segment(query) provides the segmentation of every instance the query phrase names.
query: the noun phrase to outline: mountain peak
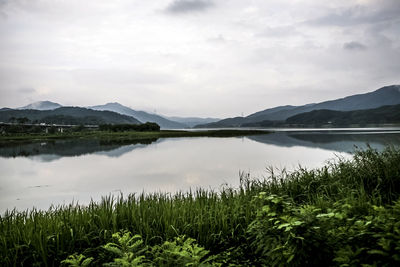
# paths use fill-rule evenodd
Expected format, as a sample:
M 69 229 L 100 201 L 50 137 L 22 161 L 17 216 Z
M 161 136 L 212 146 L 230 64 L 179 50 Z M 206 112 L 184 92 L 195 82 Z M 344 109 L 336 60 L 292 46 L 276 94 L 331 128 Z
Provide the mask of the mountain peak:
M 117 102 L 109 102 L 103 105 L 95 106 L 94 107 L 112 108 L 123 108 L 125 109 L 130 107 L 128 107 L 123 105 Z
M 244 118 L 239 119 L 237 118 L 230 118 L 219 121 L 215 123 L 199 125 L 198 127 L 236 127 L 242 125 L 258 125 L 254 123 L 266 121 L 284 121 L 289 118 L 298 114 L 310 112 L 316 110 L 321 110 L 340 111 L 345 112 L 350 111 L 361 110 L 376 109 L 383 106 L 392 106 L 400 104 L 400 85 L 388 85 L 380 88 L 374 91 L 365 93 L 352 95 L 345 97 L 327 101 L 299 106 L 279 106 L 254 113 Z
M 49 101 L 45 100 L 47 101 L 38 101 L 27 105 L 19 108 L 20 109 L 27 109 L 44 110 L 51 110 L 56 109 L 60 107 L 62 107 L 63 106 L 59 104 L 54 102 Z
M 400 85 L 388 85 L 390 86 L 385 86 L 377 90 L 378 91 L 394 91 L 398 90 L 396 91 L 400 92 Z
M 111 102 L 104 105 L 95 106 L 89 107 L 90 109 L 99 110 L 106 110 L 116 112 L 124 115 L 131 116 L 135 118 L 144 123 L 145 122 L 154 122 L 158 124 L 163 128 L 184 128 L 187 126 L 186 125 L 175 121 L 169 120 L 160 116 L 155 114 L 151 114 L 144 111 L 137 111 L 130 108 L 126 106 L 124 106 L 117 102 Z

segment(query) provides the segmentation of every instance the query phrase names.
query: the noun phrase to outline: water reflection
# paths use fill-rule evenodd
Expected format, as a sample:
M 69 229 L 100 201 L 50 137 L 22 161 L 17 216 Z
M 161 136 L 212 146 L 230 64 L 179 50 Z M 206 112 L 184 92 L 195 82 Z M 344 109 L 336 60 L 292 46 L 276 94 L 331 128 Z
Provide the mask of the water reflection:
M 379 150 L 386 144 L 400 145 L 400 133 L 356 133 L 278 132 L 271 134 L 240 138 L 183 138 L 151 140 L 141 141 L 141 143 L 118 143 L 102 142 L 95 140 L 70 140 L 18 145 L 9 145 L 0 148 L 0 213 L 15 207 L 20 210 L 34 207 L 46 209 L 52 204 L 67 204 L 74 200 L 86 205 L 91 199 L 97 200 L 108 194 L 151 192 L 174 192 L 198 187 L 218 189 L 222 184 L 239 185 L 239 171 L 250 172 L 251 177 L 261 178 L 267 175 L 266 167 L 273 166 L 279 168 L 295 169 L 299 165 L 309 168 L 322 166 L 328 159 L 335 158 L 335 154 L 345 157 L 351 157 L 347 152 L 353 151 L 354 145 L 362 147 L 367 142 Z
M 266 144 L 271 144 L 284 147 L 302 146 L 303 147 L 318 148 L 330 150 L 338 152 L 344 152 L 349 153 L 353 152 L 355 148 L 365 149 L 368 145 L 377 150 L 383 150 L 385 146 L 390 145 L 400 146 L 400 132 L 333 132 L 329 133 L 323 132 L 311 132 L 307 131 L 303 132 L 299 131 L 300 132 L 278 132 L 266 135 L 262 135 L 247 137 L 252 140 Z
M 354 132 L 350 131 L 346 132 L 300 131 L 295 132 L 291 131 L 286 132 L 282 131 L 268 134 L 245 137 L 256 142 L 284 147 L 289 147 L 298 146 L 324 149 L 339 152 L 352 153 L 356 147 L 364 150 L 368 145 L 378 150 L 381 150 L 388 145 L 400 146 L 400 132 L 395 131 L 387 132 Z M 19 144 L 17 143 L 0 146 L 0 157 L 27 157 L 44 161 L 50 161 L 59 159 L 63 157 L 80 156 L 91 154 L 100 154 L 112 157 L 119 157 L 135 149 L 144 147 L 155 142 L 160 142 L 166 139 L 155 139 L 140 140 L 135 142 L 127 141 L 78 140 L 60 140 L 32 143 Z
M 56 140 L 43 142 L 25 143 L 20 144 L 18 143 L 14 143 L 0 146 L 0 157 L 28 157 L 45 161 L 50 161 L 59 159 L 63 157 L 81 156 L 88 154 L 101 154 L 113 157 L 118 157 L 133 150 L 133 149 L 140 148 L 157 141 L 157 137 L 152 139 L 145 139 L 134 142 L 120 141 L 116 140 L 110 141 L 98 140 L 94 139 L 90 140 L 83 139 L 65 140 Z

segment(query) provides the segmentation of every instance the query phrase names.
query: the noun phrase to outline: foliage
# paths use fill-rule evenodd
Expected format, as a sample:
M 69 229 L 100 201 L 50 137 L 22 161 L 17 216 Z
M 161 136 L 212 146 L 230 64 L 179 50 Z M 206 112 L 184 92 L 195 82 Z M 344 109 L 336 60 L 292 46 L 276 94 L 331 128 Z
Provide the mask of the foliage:
M 147 249 L 147 247 L 143 245 L 143 241 L 140 235 L 131 236 L 131 233 L 126 231 L 123 233 L 117 232 L 112 235 L 112 238 L 115 239 L 115 243 L 111 242 L 106 244 L 103 248 L 114 255 L 115 257 L 112 263 L 104 264 L 107 266 L 140 266 L 145 263 L 144 258 L 145 258 L 144 253 Z
M 103 124 L 99 126 L 99 130 L 104 131 L 122 132 L 127 131 L 160 131 L 160 126 L 156 123 L 150 122 L 146 122 L 146 123 L 134 125 L 135 124 Z
M 130 116 L 120 114 L 115 112 L 107 111 L 99 111 L 85 108 L 75 107 L 61 107 L 56 109 L 48 110 L 17 109 L 6 109 L 0 110 L 0 122 L 5 122 L 9 121 L 13 122 L 18 121 L 18 118 L 25 118 L 24 121 L 27 122 L 26 120 L 42 122 L 54 124 L 73 124 L 77 125 L 82 124 L 86 125 L 91 124 L 103 124 L 107 123 L 120 124 L 125 124 L 129 123 L 134 124 L 138 124 L 141 122 Z
M 398 266 L 400 262 L 400 200 L 391 206 L 384 207 L 367 204 L 367 210 L 365 214 L 358 212 L 356 207 L 349 203 L 335 202 L 332 207 L 324 210 L 314 205 L 296 205 L 288 198 L 261 193 L 257 198 L 265 203 L 257 214 L 257 218 L 249 226 L 249 236 L 250 244 L 255 250 L 261 264 L 301 266 L 320 266 L 327 263 L 331 265 L 338 264 L 357 266 L 372 264 L 376 266 Z
M 359 110 L 347 111 L 339 111 L 323 109 L 319 110 L 315 110 L 295 115 L 286 119 L 285 124 L 323 125 L 324 124 L 328 124 L 336 126 L 343 126 L 355 124 L 361 125 L 374 124 L 400 123 L 400 105 L 394 105 L 390 106 L 383 106 L 378 108 L 372 109 Z
M 319 265 L 338 266 L 370 265 L 375 266 L 398 266 L 400 258 L 400 149 L 389 147 L 381 153 L 371 149 L 356 152 L 352 160 L 339 159 L 322 168 L 313 170 L 300 169 L 291 173 L 283 172 L 276 174 L 273 170 L 265 180 L 252 180 L 246 175 L 242 174 L 241 185 L 237 188 L 224 187 L 218 192 L 201 189 L 172 195 L 157 193 L 104 198 L 100 203 L 92 203 L 85 207 L 74 204 L 54 207 L 47 211 L 32 210 L 22 212 L 8 211 L 0 217 L 0 265 L 58 265 L 65 259 L 81 264 L 87 258 L 81 258 L 81 254 L 93 259 L 92 265 L 97 266 L 107 263 L 117 265 L 126 262 L 134 264 L 165 265 L 203 264 L 253 266 L 265 265 L 286 266 L 315 266 Z M 133 236 L 127 232 L 138 234 Z
M 197 244 L 195 239 L 191 238 L 187 238 L 184 236 L 178 236 L 172 242 L 166 241 L 161 245 L 153 247 L 154 258 L 153 262 L 155 266 L 205 266 L 206 264 L 210 264 L 214 261 L 215 257 L 206 257 L 210 252 Z
M 184 266 L 203 266 L 214 265 L 218 265 L 214 257 L 207 257 L 208 251 L 198 245 L 194 239 L 183 236 L 178 236 L 172 241 L 166 241 L 162 244 L 151 247 L 144 245 L 140 235 L 134 235 L 133 237 L 129 231 L 113 233 L 112 237 L 114 242 L 108 243 L 102 247 L 112 255 L 113 261 L 103 264 L 103 266 Z M 78 255 L 75 253 L 60 263 L 73 267 L 76 266 L 87 266 L 93 261 L 93 257 L 87 258 L 83 254 Z
M 90 266 L 90 264 L 93 260 L 93 258 L 92 257 L 88 258 L 81 254 L 77 255 L 78 254 L 75 254 L 68 256 L 68 258 L 60 262 L 63 264 L 67 265 L 71 267 Z

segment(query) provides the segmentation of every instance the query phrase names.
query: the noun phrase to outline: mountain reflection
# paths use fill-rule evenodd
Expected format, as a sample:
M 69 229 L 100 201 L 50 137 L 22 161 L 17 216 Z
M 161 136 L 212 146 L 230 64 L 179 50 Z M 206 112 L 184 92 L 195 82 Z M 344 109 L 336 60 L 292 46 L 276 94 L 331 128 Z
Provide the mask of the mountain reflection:
M 296 146 L 314 148 L 318 148 L 340 152 L 353 152 L 356 147 L 363 149 L 369 145 L 373 148 L 381 150 L 387 145 L 393 145 L 400 146 L 400 132 L 317 132 L 297 132 L 278 132 L 262 135 L 250 136 L 246 138 L 261 143 L 279 146 L 280 147 L 292 147 Z M 109 157 L 119 157 L 135 149 L 142 148 L 154 142 L 158 142 L 164 139 L 148 139 L 135 142 L 129 141 L 130 142 L 114 140 L 112 141 L 94 140 L 58 140 L 42 142 L 17 144 L 17 143 L 2 145 L 0 147 L 0 157 L 10 158 L 11 157 L 33 157 L 38 160 L 43 161 L 53 161 L 63 157 L 69 157 L 80 156 L 90 154 L 96 154 L 105 155 Z
M 390 145 L 400 146 L 400 132 L 340 132 L 336 133 L 318 132 L 277 132 L 270 134 L 247 137 L 254 141 L 266 144 L 270 144 L 283 147 L 290 147 L 297 146 L 318 148 L 340 152 L 353 152 L 355 148 L 365 149 L 368 145 L 375 149 L 380 150 L 384 149 L 385 146 Z
M 158 140 L 155 138 L 153 139 L 146 139 L 135 142 L 129 141 L 130 142 L 120 141 L 88 140 L 58 140 L 32 143 L 18 144 L 9 144 L 0 146 L 0 157 L 23 157 L 40 156 L 39 160 L 46 161 L 51 161 L 63 157 L 68 157 L 79 156 L 89 154 L 101 154 L 113 157 L 118 157 L 137 148 L 144 147 Z

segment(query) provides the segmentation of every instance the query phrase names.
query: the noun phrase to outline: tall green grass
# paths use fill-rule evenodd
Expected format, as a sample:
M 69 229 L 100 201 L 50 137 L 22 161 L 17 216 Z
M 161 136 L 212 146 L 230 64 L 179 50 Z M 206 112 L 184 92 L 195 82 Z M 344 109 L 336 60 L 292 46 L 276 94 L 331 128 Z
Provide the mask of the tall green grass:
M 343 215 L 363 218 L 372 214 L 372 207 L 395 207 L 400 194 L 400 148 L 387 147 L 382 153 L 371 149 L 356 152 L 352 160 L 338 159 L 322 168 L 312 170 L 300 169 L 292 173 L 282 172 L 277 174 L 272 171 L 265 180 L 253 180 L 246 174 L 241 175 L 241 182 L 238 188 L 224 187 L 218 191 L 199 189 L 185 193 L 167 194 L 160 193 L 133 195 L 116 197 L 108 196 L 97 203 L 93 202 L 86 206 L 74 204 L 51 207 L 48 211 L 32 210 L 22 212 L 8 211 L 0 217 L 0 266 L 57 266 L 71 254 L 76 253 L 95 258 L 92 265 L 100 265 L 113 259 L 102 246 L 112 241 L 112 234 L 122 231 L 127 231 L 141 236 L 145 245 L 155 246 L 183 235 L 195 239 L 199 245 L 209 250 L 211 254 L 225 257 L 225 261 L 238 264 L 262 264 L 287 262 L 290 257 L 299 257 L 296 251 L 303 251 L 302 257 L 307 259 L 307 250 L 301 250 L 297 245 L 293 246 L 294 252 L 286 258 L 275 258 L 257 246 L 267 247 L 256 233 L 261 233 L 263 237 L 270 237 L 277 234 L 284 236 L 284 232 L 280 233 L 282 228 L 276 229 L 266 222 L 273 219 L 280 214 L 285 218 L 294 218 L 300 222 L 314 219 L 309 227 L 319 227 L 323 225 L 333 226 L 338 227 L 344 222 L 323 221 L 321 214 L 328 214 L 330 209 L 338 213 L 344 210 L 344 204 L 351 206 L 351 210 Z M 272 213 L 263 214 L 264 207 L 270 210 L 274 201 L 284 203 Z M 267 197 L 260 200 L 260 196 L 275 196 L 272 200 Z M 309 211 L 305 207 L 313 207 L 314 211 Z M 297 212 L 305 208 L 306 212 Z M 254 260 L 260 258 L 265 261 Z

